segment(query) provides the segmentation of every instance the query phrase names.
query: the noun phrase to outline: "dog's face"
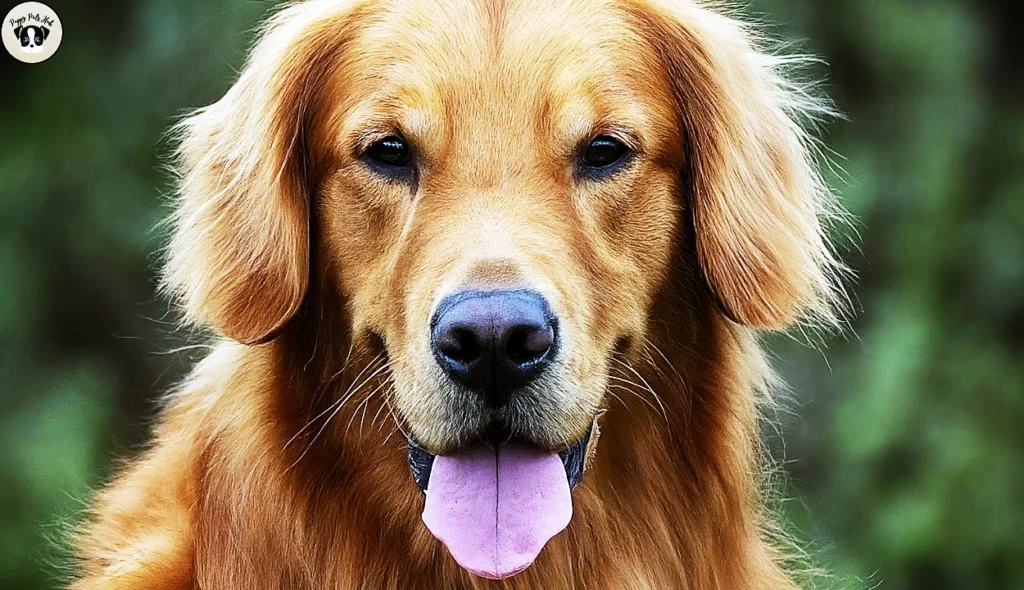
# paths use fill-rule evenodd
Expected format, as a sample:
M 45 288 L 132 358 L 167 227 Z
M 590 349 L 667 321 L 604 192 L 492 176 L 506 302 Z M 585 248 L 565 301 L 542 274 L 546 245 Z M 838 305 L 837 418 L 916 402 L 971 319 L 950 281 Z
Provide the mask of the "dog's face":
M 14 33 L 19 39 L 22 52 L 31 54 L 40 53 L 43 49 L 43 45 L 49 34 L 49 29 L 44 26 L 29 25 L 27 26 L 19 26 L 14 29 Z
M 315 202 L 320 254 L 341 291 L 348 295 L 355 331 L 381 334 L 389 355 L 397 405 L 416 439 L 433 453 L 451 452 L 494 426 L 549 450 L 561 450 L 581 439 L 601 405 L 614 347 L 642 337 L 651 296 L 667 265 L 680 203 L 678 189 L 683 152 L 670 90 L 649 47 L 622 39 L 629 29 L 621 19 L 576 2 L 545 8 L 540 19 L 535 7 L 519 6 L 496 23 L 480 4 L 430 6 L 410 2 L 382 12 L 378 21 L 358 31 L 347 49 L 360 60 L 356 67 L 340 67 L 331 83 L 326 122 L 314 142 L 325 147 L 328 173 Z M 590 34 L 565 35 L 571 23 Z
M 396 0 L 388 2 L 312 1 L 296 5 L 274 18 L 239 80 L 222 100 L 190 117 L 182 126 L 180 202 L 167 274 L 191 318 L 245 343 L 263 343 L 282 331 L 305 302 L 310 284 L 339 293 L 345 325 L 332 327 L 360 342 L 382 341 L 390 364 L 394 405 L 417 443 L 434 455 L 456 454 L 483 437 L 514 437 L 539 456 L 579 445 L 605 401 L 617 356 L 644 344 L 655 298 L 670 297 L 678 305 L 713 307 L 737 323 L 759 328 L 784 327 L 806 312 L 827 318 L 833 263 L 818 220 L 827 197 L 807 155 L 806 138 L 793 117 L 814 105 L 779 77 L 780 63 L 756 50 L 741 25 L 687 0 L 450 2 Z M 669 273 L 692 268 L 697 281 L 669 282 Z

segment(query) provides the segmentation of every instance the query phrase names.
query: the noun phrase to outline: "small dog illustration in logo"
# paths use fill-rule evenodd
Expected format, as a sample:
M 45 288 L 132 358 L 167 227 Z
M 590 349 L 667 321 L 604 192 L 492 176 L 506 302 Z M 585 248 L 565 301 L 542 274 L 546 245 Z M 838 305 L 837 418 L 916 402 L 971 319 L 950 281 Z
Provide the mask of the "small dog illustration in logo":
M 44 26 L 31 25 L 27 26 L 19 26 L 14 29 L 14 33 L 20 40 L 22 52 L 32 54 L 42 52 L 44 43 L 49 34 L 49 28 Z

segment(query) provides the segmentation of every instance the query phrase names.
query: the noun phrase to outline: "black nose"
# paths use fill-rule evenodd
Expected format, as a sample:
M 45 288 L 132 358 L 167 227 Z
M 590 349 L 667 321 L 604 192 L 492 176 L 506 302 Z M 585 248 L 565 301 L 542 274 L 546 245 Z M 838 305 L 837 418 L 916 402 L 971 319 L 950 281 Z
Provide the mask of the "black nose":
M 499 407 L 505 404 L 514 390 L 527 384 L 541 374 L 555 355 L 557 323 L 544 298 L 534 292 L 518 290 L 495 291 L 465 291 L 448 296 L 439 304 L 432 321 L 432 347 L 436 360 L 449 376 L 483 395 L 488 405 Z

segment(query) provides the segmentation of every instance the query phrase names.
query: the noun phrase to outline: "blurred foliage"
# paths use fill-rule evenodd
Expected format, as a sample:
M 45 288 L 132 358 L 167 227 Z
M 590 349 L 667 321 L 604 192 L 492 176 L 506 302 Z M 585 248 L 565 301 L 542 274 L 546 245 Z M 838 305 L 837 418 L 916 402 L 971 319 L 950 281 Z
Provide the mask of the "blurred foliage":
M 784 415 L 775 455 L 785 461 L 792 501 L 783 505 L 798 536 L 837 579 L 896 589 L 1024 589 L 1024 99 L 1024 76 L 1014 0 L 754 0 L 749 8 L 778 37 L 803 39 L 803 47 L 829 62 L 817 72 L 848 120 L 828 125 L 826 141 L 838 166 L 830 181 L 856 219 L 857 238 L 844 241 L 844 257 L 857 272 L 855 314 L 845 338 L 832 339 L 822 353 L 784 338 L 771 339 L 776 364 L 793 388 L 792 413 Z M 126 455 L 141 442 L 156 399 L 195 359 L 187 353 L 165 354 L 181 342 L 172 332 L 165 303 L 154 295 L 159 220 L 166 214 L 161 194 L 170 184 L 160 160 L 169 148 L 161 135 L 182 110 L 212 102 L 225 91 L 242 60 L 253 26 L 272 3 L 220 0 L 81 2 L 50 0 L 66 30 L 61 50 L 45 64 L 28 66 L 1 55 L 0 128 L 0 589 L 56 588 L 64 566 L 58 542 L 64 522 L 75 519 L 90 488 L 110 473 L 112 454 Z

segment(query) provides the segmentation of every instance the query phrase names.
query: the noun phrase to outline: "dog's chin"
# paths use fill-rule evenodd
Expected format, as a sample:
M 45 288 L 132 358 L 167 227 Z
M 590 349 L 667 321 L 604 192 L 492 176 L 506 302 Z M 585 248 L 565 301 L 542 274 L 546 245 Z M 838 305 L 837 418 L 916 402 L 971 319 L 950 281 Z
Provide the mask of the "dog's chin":
M 503 579 L 521 572 L 532 564 L 547 541 L 566 527 L 572 515 L 571 490 L 583 480 L 588 447 L 595 436 L 595 425 L 592 421 L 584 435 L 574 444 L 558 452 L 550 452 L 519 438 L 492 433 L 451 454 L 434 455 L 412 439 L 408 439 L 408 455 L 414 482 L 426 496 L 423 520 L 427 527 L 449 550 L 455 560 L 471 574 L 492 579 Z
M 40 53 L 44 50 L 42 46 L 36 46 L 34 47 L 24 47 L 20 50 L 24 53 L 31 54 L 35 54 Z

